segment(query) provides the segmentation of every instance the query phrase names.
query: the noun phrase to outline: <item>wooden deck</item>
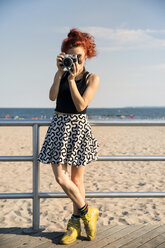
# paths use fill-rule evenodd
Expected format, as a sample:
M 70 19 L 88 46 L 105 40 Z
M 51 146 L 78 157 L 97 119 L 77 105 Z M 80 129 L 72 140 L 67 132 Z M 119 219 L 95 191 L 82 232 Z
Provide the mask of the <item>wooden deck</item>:
M 155 225 L 149 224 L 137 224 L 133 225 L 119 225 L 97 226 L 97 235 L 93 241 L 87 241 L 84 228 L 82 225 L 82 236 L 73 243 L 69 245 L 62 245 L 58 243 L 65 231 L 60 231 L 48 232 L 44 230 L 34 234 L 24 234 L 23 232 L 24 228 L 18 228 L 20 227 L 12 228 L 0 228 L 0 248 L 43 248 L 64 247 L 84 248 L 88 247 L 93 248 L 99 248 L 104 247 L 115 248 L 119 247 L 126 248 L 165 248 L 165 225 L 161 225 L 159 224 Z

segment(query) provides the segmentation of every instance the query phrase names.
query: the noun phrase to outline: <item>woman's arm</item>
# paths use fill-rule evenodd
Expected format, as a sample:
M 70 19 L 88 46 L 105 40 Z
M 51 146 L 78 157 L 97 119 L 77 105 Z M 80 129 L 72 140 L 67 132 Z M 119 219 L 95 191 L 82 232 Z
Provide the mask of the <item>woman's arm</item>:
M 93 98 L 98 88 L 100 79 L 99 80 L 99 76 L 95 74 L 92 74 L 89 78 L 88 86 L 87 87 L 83 95 L 84 96 L 81 96 L 78 90 L 77 86 L 74 79 L 70 80 L 69 81 L 69 85 L 72 98 L 74 103 L 77 110 L 77 111 L 81 112 L 82 111 L 86 108 Z
M 51 101 L 55 101 L 58 95 L 60 82 L 64 72 L 57 71 L 55 75 L 54 80 L 49 92 L 49 98 Z
M 61 61 L 63 60 L 64 56 L 65 53 L 64 52 L 60 53 L 57 57 L 56 62 L 57 60 L 57 64 L 58 70 L 55 75 L 54 80 L 49 92 L 49 99 L 53 101 L 55 101 L 58 95 L 60 82 L 62 77 L 64 73 L 63 68 L 61 65 Z

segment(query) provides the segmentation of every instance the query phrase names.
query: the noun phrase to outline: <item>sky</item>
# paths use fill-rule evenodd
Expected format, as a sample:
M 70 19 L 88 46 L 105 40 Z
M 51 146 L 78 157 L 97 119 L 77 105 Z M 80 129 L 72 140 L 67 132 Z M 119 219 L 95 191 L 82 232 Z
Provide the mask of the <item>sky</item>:
M 61 46 L 63 39 L 65 39 L 71 28 L 77 28 L 81 31 L 90 33 L 94 38 L 98 55 L 91 59 L 87 59 L 85 66 L 88 71 L 98 75 L 100 79 L 99 87 L 88 107 L 93 108 L 102 108 L 146 106 L 165 106 L 165 0 L 86 0 L 82 1 L 72 0 L 68 1 L 48 0 L 0 0 L 0 107 L 7 108 L 14 107 L 23 108 L 54 108 L 57 102 L 49 100 L 49 90 L 52 85 L 55 73 L 57 72 L 56 60 L 57 55 L 61 52 Z

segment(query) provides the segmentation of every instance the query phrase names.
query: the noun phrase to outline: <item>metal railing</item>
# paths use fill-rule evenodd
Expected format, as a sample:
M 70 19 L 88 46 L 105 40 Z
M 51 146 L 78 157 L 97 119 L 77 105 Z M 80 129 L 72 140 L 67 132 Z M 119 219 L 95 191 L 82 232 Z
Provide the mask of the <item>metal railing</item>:
M 37 161 L 39 150 L 39 126 L 46 126 L 50 125 L 51 120 L 0 120 L 0 126 L 33 126 L 33 156 L 0 156 L 0 161 L 33 161 L 33 192 L 27 193 L 21 192 L 23 193 L 0 193 L 0 199 L 17 199 L 28 198 L 33 199 L 33 226 L 24 232 L 37 232 L 40 228 L 40 198 L 69 198 L 64 192 L 40 192 L 40 169 L 39 162 Z M 165 197 L 165 192 L 86 192 L 85 197 L 90 198 L 99 198 L 122 197 L 126 198 L 135 197 Z M 128 121 L 122 120 L 120 121 L 89 121 L 91 126 L 165 126 L 165 120 L 132 120 Z M 155 156 L 148 155 L 142 156 L 137 155 L 137 156 L 128 155 L 124 156 L 112 156 L 106 155 L 108 156 L 99 156 L 97 161 L 165 161 L 165 156 L 161 155 Z

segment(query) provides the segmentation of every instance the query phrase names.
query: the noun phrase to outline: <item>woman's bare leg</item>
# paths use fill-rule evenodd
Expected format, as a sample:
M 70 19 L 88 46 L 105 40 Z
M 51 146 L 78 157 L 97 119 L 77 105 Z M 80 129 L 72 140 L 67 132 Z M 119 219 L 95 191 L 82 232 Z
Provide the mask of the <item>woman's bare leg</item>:
M 52 167 L 55 177 L 56 181 L 58 182 L 63 189 L 64 191 L 68 196 L 75 204 L 78 208 L 82 208 L 85 204 L 85 202 L 78 188 L 75 183 L 74 184 L 70 178 L 69 178 L 67 170 L 67 165 L 66 163 L 64 164 L 52 164 L 51 163 Z
M 78 188 L 80 193 L 81 193 L 82 196 L 84 201 L 85 202 L 85 192 L 84 181 L 83 183 L 84 179 L 84 176 L 85 166 L 82 166 L 76 167 L 72 165 L 71 168 L 71 179 Z M 73 214 L 78 215 L 79 215 L 79 211 L 77 206 L 73 201 Z M 85 204 L 84 202 L 84 206 Z

